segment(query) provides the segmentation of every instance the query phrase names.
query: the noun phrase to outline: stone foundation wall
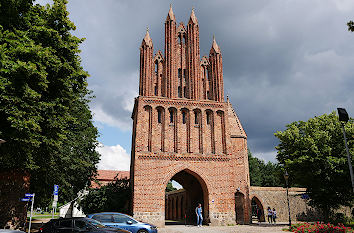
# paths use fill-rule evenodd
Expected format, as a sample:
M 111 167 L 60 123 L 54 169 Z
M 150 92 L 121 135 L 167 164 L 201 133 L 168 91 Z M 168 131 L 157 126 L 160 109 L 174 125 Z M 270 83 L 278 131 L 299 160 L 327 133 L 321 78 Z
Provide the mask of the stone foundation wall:
M 149 223 L 161 227 L 159 226 L 164 226 L 165 222 L 165 213 L 163 212 L 134 212 L 133 217 L 134 218 L 140 221 Z
M 224 212 L 226 213 L 221 212 L 218 212 L 214 213 L 210 213 L 210 225 L 213 226 L 219 226 L 234 225 L 236 224 L 235 213 L 236 212 Z
M 260 187 L 250 186 L 250 201 L 253 198 L 257 198 L 261 203 L 263 205 L 265 220 L 267 220 L 267 210 L 268 206 L 276 209 L 277 213 L 277 222 L 288 222 L 289 218 L 287 201 L 286 188 L 278 187 Z M 313 221 L 322 219 L 322 216 L 319 210 L 311 207 L 307 204 L 307 200 L 302 198 L 302 194 L 305 194 L 306 188 L 289 188 L 289 198 L 291 217 L 291 221 Z

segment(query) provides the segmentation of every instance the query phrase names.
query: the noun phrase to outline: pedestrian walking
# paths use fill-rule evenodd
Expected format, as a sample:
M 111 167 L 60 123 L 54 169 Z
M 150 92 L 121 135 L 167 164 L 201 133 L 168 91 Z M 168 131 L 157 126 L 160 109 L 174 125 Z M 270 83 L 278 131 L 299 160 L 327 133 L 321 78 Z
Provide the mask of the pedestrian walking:
M 202 205 L 199 203 L 195 210 L 197 217 L 197 226 L 200 227 L 202 226 L 203 217 L 202 216 Z
M 268 214 L 268 220 L 269 224 L 271 224 L 273 220 L 273 218 L 272 209 L 268 206 L 267 210 Z
M 274 207 L 272 213 L 273 223 L 276 224 L 277 213 Z
M 262 210 L 261 209 L 257 207 L 257 211 L 256 215 L 257 213 L 257 217 L 259 224 L 261 222 L 262 212 Z

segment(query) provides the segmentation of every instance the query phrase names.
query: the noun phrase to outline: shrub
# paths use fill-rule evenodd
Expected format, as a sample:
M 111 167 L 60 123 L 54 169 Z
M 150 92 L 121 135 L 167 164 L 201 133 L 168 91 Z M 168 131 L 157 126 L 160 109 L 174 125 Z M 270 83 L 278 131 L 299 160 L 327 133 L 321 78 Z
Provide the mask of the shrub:
M 329 223 L 327 224 L 326 224 L 318 222 L 314 224 L 306 223 L 305 223 L 293 225 L 290 227 L 290 231 L 297 233 L 341 233 L 354 232 L 350 227 L 346 227 L 342 224 L 336 225 L 338 226 Z

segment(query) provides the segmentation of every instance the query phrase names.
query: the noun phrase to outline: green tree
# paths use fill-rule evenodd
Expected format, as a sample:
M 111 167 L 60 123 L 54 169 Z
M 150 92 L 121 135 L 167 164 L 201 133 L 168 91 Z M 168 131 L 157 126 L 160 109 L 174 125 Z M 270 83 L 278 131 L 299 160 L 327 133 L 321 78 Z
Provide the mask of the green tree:
M 293 181 L 306 188 L 310 198 L 310 204 L 322 209 L 326 215 L 327 219 L 330 215 L 332 210 L 336 209 L 342 205 L 349 206 L 353 204 L 353 196 L 343 136 L 340 123 L 336 115 L 334 111 L 333 113 L 312 118 L 305 122 L 303 121 L 294 122 L 288 125 L 286 130 L 275 133 L 275 136 L 280 140 L 280 144 L 276 148 L 278 151 L 277 159 L 287 170 Z M 348 144 L 352 156 L 354 151 L 354 126 L 353 122 L 348 122 L 345 126 L 346 132 L 349 139 Z
M 348 28 L 348 31 L 354 32 L 354 22 L 353 21 L 349 21 L 347 24 Z
M 166 190 L 164 191 L 168 192 L 172 191 L 177 190 L 174 186 L 173 188 L 172 182 L 170 181 L 167 183 Z
M 270 161 L 266 163 L 264 161 L 253 156 L 249 149 L 248 151 L 249 170 L 250 176 L 250 182 L 252 186 L 271 187 L 283 186 L 285 184 L 284 183 L 281 177 L 282 177 L 282 171 L 279 165 L 275 163 L 270 162 Z
M 87 80 L 88 74 L 81 66 L 79 45 L 84 41 L 70 34 L 75 30 L 75 25 L 69 20 L 66 8 L 67 0 L 54 0 L 53 5 L 34 5 L 32 0 L 0 0 L 0 138 L 8 141 L 0 146 L 0 168 L 2 172 L 9 171 L 30 175 L 30 192 L 36 192 L 36 203 L 40 206 L 46 206 L 51 202 L 53 185 L 58 184 L 60 188 L 59 197 L 60 203 L 73 199 L 78 191 L 84 188 L 90 181 L 96 170 L 95 164 L 99 162 L 99 155 L 95 150 L 97 143 L 97 129 L 93 126 L 91 113 L 88 106 L 91 94 L 87 88 Z M 10 202 L 9 197 L 4 195 L 0 199 Z M 0 218 L 0 226 L 9 219 Z M 0 212 L 9 212 L 7 208 L 3 211 L 0 206 Z M 18 201 L 12 197 L 12 201 Z
M 89 190 L 89 194 L 84 197 L 79 203 L 83 211 L 87 214 L 91 213 L 104 212 L 118 212 L 130 214 L 129 206 L 129 202 L 131 198 L 131 191 L 129 179 L 126 178 L 118 179 L 118 174 L 113 182 L 99 188 Z

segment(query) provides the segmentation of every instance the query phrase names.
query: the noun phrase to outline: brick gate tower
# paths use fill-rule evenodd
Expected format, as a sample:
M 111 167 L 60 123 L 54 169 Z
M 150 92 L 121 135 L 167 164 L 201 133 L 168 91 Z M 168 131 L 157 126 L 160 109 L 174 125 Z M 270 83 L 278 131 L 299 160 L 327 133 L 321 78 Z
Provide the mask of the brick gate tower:
M 161 226 L 165 225 L 166 211 L 174 211 L 167 209 L 180 207 L 175 213 L 177 217 L 186 217 L 188 221 L 193 222 L 195 217 L 194 210 L 198 203 L 202 203 L 203 209 L 204 221 L 213 225 L 243 223 L 248 223 L 250 219 L 249 184 L 249 173 L 247 151 L 247 139 L 246 134 L 229 100 L 225 101 L 224 97 L 222 56 L 220 48 L 214 38 L 212 42 L 209 57 L 204 56 L 200 59 L 199 38 L 199 25 L 193 9 L 187 25 L 177 22 L 171 6 L 165 22 L 165 46 L 164 55 L 160 50 L 154 54 L 152 41 L 147 31 L 140 48 L 140 72 L 139 95 L 136 99 L 132 115 L 133 125 L 131 164 L 131 182 L 133 190 L 132 201 L 132 210 L 135 218 Z M 185 190 L 185 196 L 170 205 L 166 205 L 165 192 L 166 186 L 169 180 L 174 180 L 181 184 Z

